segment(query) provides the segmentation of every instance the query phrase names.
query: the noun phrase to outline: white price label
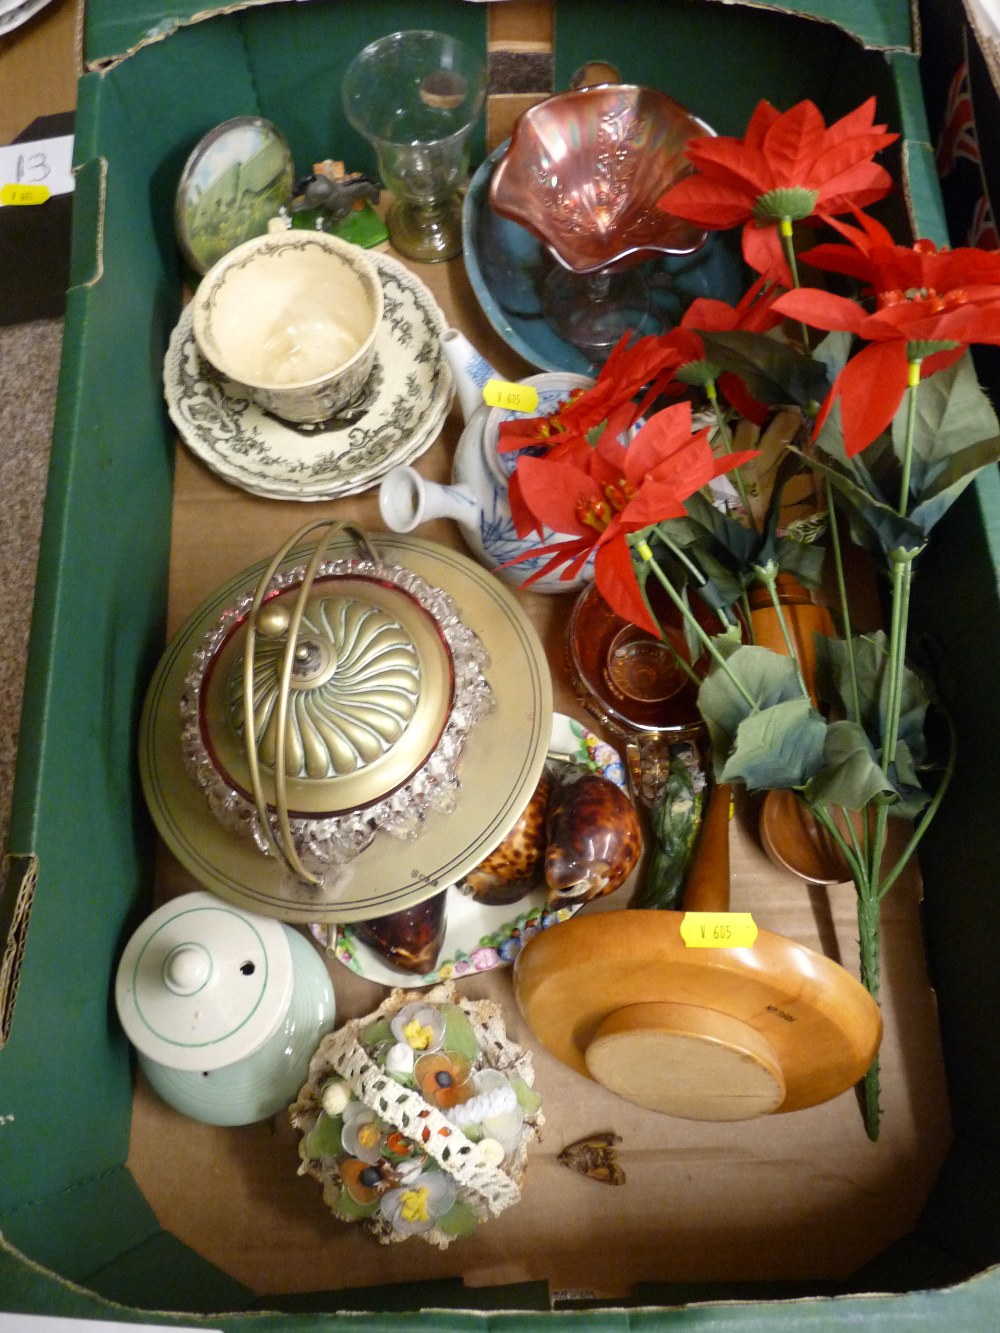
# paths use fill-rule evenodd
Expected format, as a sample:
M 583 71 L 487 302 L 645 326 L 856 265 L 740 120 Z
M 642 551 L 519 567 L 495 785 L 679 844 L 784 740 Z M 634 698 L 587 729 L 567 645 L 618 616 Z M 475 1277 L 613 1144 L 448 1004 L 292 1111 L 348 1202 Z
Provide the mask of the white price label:
M 72 166 L 73 137 L 69 135 L 30 142 L 0 146 L 0 206 L 23 206 L 41 202 L 54 195 L 73 192 L 74 184 Z

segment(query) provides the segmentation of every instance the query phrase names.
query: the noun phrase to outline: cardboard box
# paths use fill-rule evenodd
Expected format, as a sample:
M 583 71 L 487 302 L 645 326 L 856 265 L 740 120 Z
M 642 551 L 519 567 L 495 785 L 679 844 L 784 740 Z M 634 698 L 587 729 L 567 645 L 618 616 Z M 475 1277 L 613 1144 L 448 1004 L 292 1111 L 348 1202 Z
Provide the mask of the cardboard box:
M 488 7 L 459 1 L 255 4 L 205 17 L 194 3 L 153 24 L 114 0 L 91 5 L 77 119 L 72 279 L 11 834 L 12 866 L 0 907 L 4 1006 L 0 1071 L 0 1308 L 153 1323 L 199 1311 L 210 1328 L 468 1327 L 548 1324 L 565 1318 L 596 1327 L 805 1327 L 839 1322 L 981 1329 L 996 1320 L 1000 1157 L 994 1115 L 1000 1060 L 993 1032 L 1000 980 L 993 965 L 997 864 L 990 759 L 998 706 L 986 664 L 996 661 L 998 478 L 987 474 L 943 523 L 917 589 L 919 623 L 931 640 L 960 733 L 961 771 L 922 856 L 925 901 L 912 880 L 888 913 L 886 1125 L 879 1145 L 866 1144 L 850 1094 L 822 1108 L 723 1131 L 639 1113 L 539 1057 L 538 1085 L 548 1102 L 548 1137 L 530 1163 L 525 1201 L 440 1257 L 415 1242 L 387 1253 L 328 1217 L 311 1183 L 296 1177 L 294 1139 L 284 1121 L 223 1132 L 181 1120 L 135 1081 L 128 1046 L 114 1016 L 110 982 L 122 947 L 153 898 L 192 886 L 153 838 L 134 763 L 138 711 L 166 635 L 202 596 L 273 548 L 303 519 L 300 506 L 244 497 L 177 450 L 160 391 L 163 351 L 182 304 L 184 274 L 172 231 L 173 192 L 187 153 L 205 131 L 232 115 L 256 111 L 282 126 L 300 163 L 336 156 L 369 168 L 365 145 L 343 127 L 336 93 L 342 69 L 361 44 L 398 26 L 439 27 L 487 48 Z M 691 0 L 636 0 L 613 11 L 590 0 L 562 0 L 555 17 L 554 84 L 594 58 L 614 62 L 628 79 L 664 87 L 723 132 L 739 133 L 760 96 L 785 105 L 811 95 L 831 118 L 876 91 L 882 116 L 904 134 L 899 156 L 915 231 L 944 239 L 907 5 L 813 0 L 782 8 Z M 611 1122 L 637 1144 L 626 1201 L 573 1192 L 552 1162 L 560 1143 Z M 853 958 L 851 892 L 816 900 L 787 884 L 758 901 L 770 925 Z M 457 262 L 420 274 L 506 375 L 525 373 L 515 355 L 494 340 Z M 377 987 L 335 973 L 341 1016 L 376 1007 Z M 556 666 L 561 646 L 556 599 L 534 598 L 531 608 Z M 460 426 L 455 413 L 422 468 L 444 477 Z M 756 905 L 762 879 L 748 848 L 733 893 Z M 378 526 L 370 493 L 349 505 L 361 522 Z M 473 985 L 510 995 L 506 973 Z M 926 915 L 928 977 L 921 948 L 920 911 Z M 443 524 L 427 534 L 456 543 Z

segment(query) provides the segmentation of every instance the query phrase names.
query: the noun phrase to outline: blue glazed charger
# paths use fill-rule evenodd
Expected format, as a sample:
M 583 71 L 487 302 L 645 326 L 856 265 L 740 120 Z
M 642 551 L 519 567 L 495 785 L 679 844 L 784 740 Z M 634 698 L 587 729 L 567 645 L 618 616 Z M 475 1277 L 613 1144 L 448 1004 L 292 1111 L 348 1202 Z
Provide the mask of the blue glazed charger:
M 494 168 L 507 149 L 508 139 L 485 159 L 473 176 L 463 205 L 463 252 L 468 278 L 481 308 L 497 334 L 532 366 L 544 371 L 568 371 L 595 376 L 600 366 L 560 336 L 543 317 L 540 295 L 543 280 L 555 262 L 543 244 L 525 228 L 496 214 L 489 205 L 489 184 Z M 710 233 L 704 246 L 692 255 L 663 256 L 642 266 L 652 294 L 652 317 L 649 324 L 636 332 L 664 332 L 677 325 L 688 305 L 698 297 L 712 297 L 736 304 L 745 289 L 745 272 L 731 234 Z

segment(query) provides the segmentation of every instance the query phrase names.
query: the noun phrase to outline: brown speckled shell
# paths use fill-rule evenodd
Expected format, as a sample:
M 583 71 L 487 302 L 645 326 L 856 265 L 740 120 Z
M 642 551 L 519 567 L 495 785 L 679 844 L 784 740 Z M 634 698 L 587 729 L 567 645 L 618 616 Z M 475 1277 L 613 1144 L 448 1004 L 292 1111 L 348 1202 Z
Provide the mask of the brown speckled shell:
M 354 923 L 349 928 L 355 937 L 378 954 L 388 966 L 403 973 L 422 976 L 434 970 L 443 944 L 447 926 L 447 890 L 433 896 L 414 906 L 367 921 Z
M 598 774 L 569 769 L 563 776 L 549 802 L 545 875 L 550 903 L 587 901 L 611 893 L 623 884 L 637 863 L 642 849 L 642 834 L 637 812 L 626 794 L 612 781 Z
M 478 901 L 486 905 L 504 905 L 515 901 L 527 894 L 537 881 L 538 873 L 546 845 L 546 815 L 553 784 L 549 771 L 545 769 L 527 806 L 501 844 L 471 871 L 466 875 L 462 888 Z

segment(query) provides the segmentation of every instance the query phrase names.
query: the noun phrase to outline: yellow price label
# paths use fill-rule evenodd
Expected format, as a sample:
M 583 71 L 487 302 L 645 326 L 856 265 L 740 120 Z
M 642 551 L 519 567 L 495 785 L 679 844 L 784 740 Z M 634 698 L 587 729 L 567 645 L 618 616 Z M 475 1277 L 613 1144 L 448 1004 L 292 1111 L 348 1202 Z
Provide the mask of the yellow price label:
M 684 912 L 680 928 L 681 936 L 687 946 L 693 948 L 745 948 L 752 947 L 758 935 L 758 929 L 750 913 L 709 912 Z
M 531 413 L 537 410 L 539 399 L 536 387 L 491 378 L 486 383 L 483 390 L 483 398 L 488 406 L 526 413 Z
M 0 204 L 7 206 L 15 206 L 34 205 L 44 203 L 50 196 L 50 191 L 47 186 L 39 185 L 15 184 L 5 184 L 0 189 Z

